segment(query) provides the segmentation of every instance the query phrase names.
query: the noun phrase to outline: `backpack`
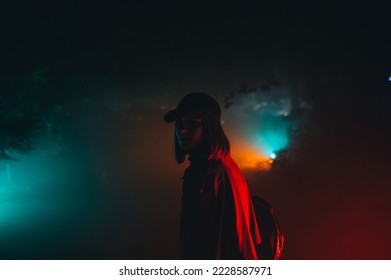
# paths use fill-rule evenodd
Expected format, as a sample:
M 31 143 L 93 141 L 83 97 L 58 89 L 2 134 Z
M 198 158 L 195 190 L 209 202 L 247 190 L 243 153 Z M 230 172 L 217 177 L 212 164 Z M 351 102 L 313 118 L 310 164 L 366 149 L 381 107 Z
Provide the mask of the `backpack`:
M 284 235 L 280 225 L 274 213 L 274 208 L 266 201 L 262 198 L 258 196 L 253 196 L 252 200 L 261 238 L 261 242 L 256 248 L 258 259 L 273 260 L 278 260 L 281 256 L 284 244 Z

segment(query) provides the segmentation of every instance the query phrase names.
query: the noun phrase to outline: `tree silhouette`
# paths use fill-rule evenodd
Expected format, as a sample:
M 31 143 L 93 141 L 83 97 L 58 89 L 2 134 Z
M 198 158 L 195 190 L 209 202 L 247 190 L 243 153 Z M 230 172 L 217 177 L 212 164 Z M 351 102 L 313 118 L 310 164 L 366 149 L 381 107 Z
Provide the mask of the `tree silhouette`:
M 33 147 L 32 140 L 43 124 L 41 120 L 42 107 L 39 100 L 34 96 L 39 87 L 41 87 L 48 81 L 44 74 L 48 73 L 41 68 L 29 76 L 13 73 L 9 73 L 0 80 L 0 160 L 17 160 L 11 154 L 14 152 L 25 153 L 29 152 Z
M 49 137 L 56 138 L 56 132 L 61 124 L 57 120 L 61 117 L 67 114 L 67 107 L 70 101 L 58 90 L 58 81 L 51 80 L 51 73 L 48 67 L 40 66 L 35 69 L 28 71 L 21 70 L 16 72 L 10 71 L 0 79 L 0 160 L 18 160 L 14 153 L 29 153 L 34 147 L 34 138 L 41 133 L 46 133 Z

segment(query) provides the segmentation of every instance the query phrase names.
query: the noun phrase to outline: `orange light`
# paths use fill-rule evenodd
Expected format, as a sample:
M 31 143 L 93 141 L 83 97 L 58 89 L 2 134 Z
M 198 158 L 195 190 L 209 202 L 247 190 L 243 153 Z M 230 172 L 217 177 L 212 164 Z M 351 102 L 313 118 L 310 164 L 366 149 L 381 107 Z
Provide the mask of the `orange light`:
M 273 162 L 273 160 L 268 157 L 255 148 L 248 144 L 242 142 L 234 144 L 231 150 L 233 159 L 235 160 L 238 166 L 242 169 L 248 169 L 269 170 Z

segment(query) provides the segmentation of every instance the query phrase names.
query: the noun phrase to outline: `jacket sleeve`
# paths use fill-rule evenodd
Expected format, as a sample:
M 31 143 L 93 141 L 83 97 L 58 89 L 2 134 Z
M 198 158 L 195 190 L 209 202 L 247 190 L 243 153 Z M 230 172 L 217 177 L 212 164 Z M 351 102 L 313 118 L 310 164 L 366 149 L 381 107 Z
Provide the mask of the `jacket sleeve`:
M 212 170 L 211 174 L 208 176 L 203 189 L 203 196 L 201 202 L 200 213 L 201 239 L 199 250 L 206 254 L 200 258 L 209 259 L 242 259 L 244 258 L 240 251 L 236 223 L 236 215 L 235 204 L 232 190 L 232 186 L 228 175 L 222 167 Z
M 197 215 L 196 228 L 195 232 L 197 241 L 194 245 L 196 253 L 197 259 L 258 259 L 256 251 L 256 246 L 261 242 L 258 227 L 250 193 L 245 180 L 239 169 L 231 159 L 224 162 L 218 162 L 213 166 L 209 170 L 200 191 L 200 195 L 196 209 Z

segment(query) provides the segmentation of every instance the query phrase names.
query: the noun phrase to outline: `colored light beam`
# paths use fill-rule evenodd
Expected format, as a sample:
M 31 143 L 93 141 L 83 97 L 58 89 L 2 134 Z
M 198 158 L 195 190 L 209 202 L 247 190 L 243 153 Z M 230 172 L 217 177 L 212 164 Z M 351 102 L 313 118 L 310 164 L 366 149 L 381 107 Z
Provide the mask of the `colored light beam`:
M 233 141 L 232 156 L 238 165 L 242 169 L 256 169 L 267 170 L 271 168 L 272 161 L 268 157 L 263 154 L 256 148 L 251 145 L 251 144 L 244 141 L 238 141 L 240 142 Z
M 261 116 L 259 128 L 254 131 L 251 136 L 252 142 L 257 149 L 264 155 L 272 159 L 276 159 L 276 153 L 288 147 L 290 142 L 289 135 L 289 131 L 292 125 L 293 124 L 285 119 L 285 118 L 277 116 L 272 116 Z
M 271 165 L 276 158 L 279 151 L 289 148 L 290 142 L 290 131 L 298 123 L 289 117 L 292 109 L 291 100 L 288 89 L 281 91 L 266 94 L 261 92 L 242 96 L 238 98 L 237 105 L 232 107 L 232 112 L 237 123 L 236 134 L 236 141 L 240 143 L 236 149 L 242 151 L 236 155 L 239 167 L 244 168 L 270 169 Z

